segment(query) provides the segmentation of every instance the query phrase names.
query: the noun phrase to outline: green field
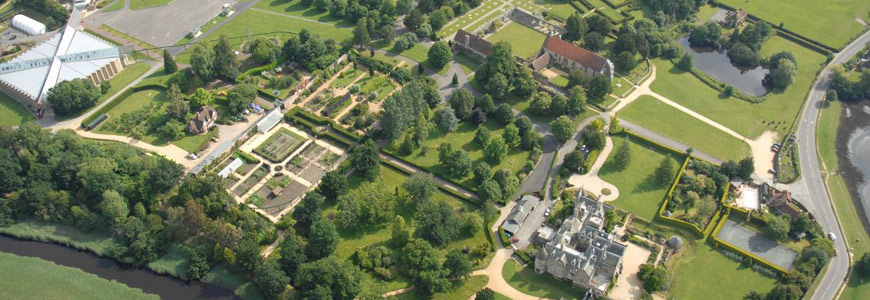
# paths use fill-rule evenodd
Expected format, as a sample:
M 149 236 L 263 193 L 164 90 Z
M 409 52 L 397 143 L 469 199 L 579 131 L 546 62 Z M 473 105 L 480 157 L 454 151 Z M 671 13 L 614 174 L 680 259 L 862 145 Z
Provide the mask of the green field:
M 840 122 L 841 103 L 833 100 L 827 107 L 823 108 L 819 119 L 817 131 L 817 143 L 822 165 L 822 172 L 826 175 L 826 184 L 843 230 L 844 238 L 853 253 L 855 261 L 866 253 L 870 252 L 870 238 L 864 229 L 848 188 L 842 174 L 838 168 L 838 159 L 835 146 L 836 133 Z M 854 300 L 865 299 L 870 292 L 870 280 L 860 278 L 856 272 L 852 272 L 849 280 L 839 299 Z
M 456 17 L 438 31 L 437 34 L 440 37 L 446 37 L 455 33 L 461 28 L 463 28 L 469 32 L 475 28 L 470 24 L 482 16 L 497 9 L 502 3 L 500 0 L 484 0 L 479 6 L 465 13 L 464 15 Z M 493 18 L 499 13 L 493 12 L 487 19 Z
M 335 88 L 343 88 L 348 87 L 348 85 L 362 75 L 367 74 L 366 70 L 359 69 L 355 70 L 351 68 L 344 72 L 339 75 L 330 85 L 330 87 Z
M 739 160 L 752 154 L 748 144 L 673 107 L 659 101 L 651 96 L 645 95 L 639 98 L 620 112 L 620 117 L 653 131 L 683 143 L 700 151 L 724 160 Z
M 122 114 L 135 111 L 143 108 L 152 103 L 161 104 L 167 101 L 165 92 L 153 89 L 147 89 L 132 94 L 128 97 L 124 99 L 120 99 L 116 100 L 121 102 L 107 112 L 109 118 L 116 117 L 120 117 Z M 103 127 L 101 125 L 98 130 Z
M 570 3 L 570 1 L 566 0 L 538 0 L 536 4 L 549 8 L 550 14 L 561 20 L 566 20 L 571 15 L 578 12 Z
M 300 0 L 263 0 L 254 5 L 254 8 L 266 10 L 289 15 L 306 18 L 320 22 L 333 24 L 345 27 L 352 27 L 356 25 L 344 19 L 336 17 L 330 14 L 329 12 L 320 10 L 312 5 L 307 7 L 302 4 Z
M 2 252 L 0 252 L 0 269 L 6 271 L 0 273 L 0 299 L 150 299 L 160 299 L 157 295 L 144 294 L 141 289 L 130 288 L 124 284 L 104 279 L 76 268 L 61 266 L 52 262 L 32 257 L 24 257 Z
M 665 157 L 671 157 L 679 161 L 680 158 L 672 153 L 646 142 L 629 138 L 625 135 L 612 136 L 614 150 L 608 158 L 599 173 L 601 179 L 615 185 L 619 189 L 620 197 L 609 204 L 632 213 L 636 216 L 652 221 L 660 207 L 668 188 L 656 184 L 653 176 L 656 168 Z M 631 161 L 625 169 L 620 171 L 615 165 L 614 158 L 616 152 L 624 142 L 628 142 L 631 154 Z
M 657 67 L 657 77 L 651 86 L 652 90 L 739 133 L 747 138 L 754 139 L 767 130 L 776 131 L 781 138 L 787 132 L 802 104 L 817 72 L 825 60 L 824 56 L 774 35 L 763 47 L 762 54 L 766 57 L 780 51 L 788 51 L 795 55 L 797 62 L 798 73 L 794 79 L 794 83 L 784 91 L 771 92 L 763 103 L 754 104 L 734 98 L 727 98 L 705 84 L 691 74 L 677 69 L 670 61 L 654 60 Z
M 122 8 L 126 5 L 126 0 L 116 0 L 110 4 L 104 7 L 103 7 L 101 11 L 106 12 L 108 12 L 118 10 Z
M 35 115 L 28 110 L 20 103 L 4 93 L 0 93 L 0 126 L 16 126 L 24 122 L 35 120 Z
M 547 35 L 534 29 L 516 22 L 512 22 L 504 27 L 486 39 L 494 44 L 503 40 L 512 46 L 513 54 L 522 58 L 528 58 L 532 57 L 539 52 Z
M 709 6 L 710 5 L 705 5 L 700 7 L 698 12 L 696 13 L 697 23 L 702 24 L 706 23 L 718 10 L 720 8 Z
M 147 8 L 159 6 L 164 6 L 169 4 L 175 0 L 130 0 L 130 9 L 134 10 Z
M 776 26 L 783 24 L 785 29 L 793 31 L 827 45 L 836 48 L 845 44 L 861 31 L 863 26 L 855 20 L 859 18 L 870 24 L 870 1 L 862 0 L 831 0 L 773 1 L 721 0 L 722 3 L 736 8 L 740 7 L 752 14 Z M 809 23 L 805 20 L 814 20 Z
M 372 43 L 372 47 L 377 48 L 381 50 L 395 54 L 400 55 L 413 61 L 419 63 L 425 62 L 428 58 L 428 48 L 420 44 L 415 44 L 412 48 L 400 51 L 397 51 L 394 47 L 394 42 L 386 43 L 382 41 Z
M 511 286 L 519 291 L 532 296 L 554 299 L 558 299 L 562 298 L 569 299 L 578 299 L 582 295 L 582 291 L 573 287 L 570 282 L 562 282 L 555 279 L 550 274 L 537 274 L 531 266 L 522 267 L 514 260 L 512 259 L 507 261 L 503 267 L 502 272 L 503 277 Z
M 690 299 L 725 300 L 742 299 L 745 294 L 753 290 L 765 293 L 771 290 L 776 283 L 775 279 L 763 275 L 742 264 L 723 255 L 702 241 L 687 242 L 680 252 L 671 257 L 666 265 L 672 277 L 672 285 L 669 293 L 670 299 Z
M 483 157 L 483 148 L 473 141 L 477 127 L 468 121 L 462 121 L 454 132 L 446 132 L 436 125 L 430 130 L 429 138 L 423 142 L 423 146 L 403 158 L 412 162 L 417 165 L 438 175 L 447 178 L 452 178 L 448 173 L 446 169 L 441 166 L 438 160 L 438 153 L 437 149 L 440 144 L 446 142 L 451 144 L 457 149 L 462 149 L 468 152 L 475 165 L 480 162 L 485 161 Z M 518 147 L 510 150 L 505 158 L 500 164 L 492 166 L 492 170 L 509 169 L 513 175 L 520 169 L 527 159 L 529 155 L 529 151 L 524 151 Z M 492 119 L 488 119 L 483 125 L 489 129 L 492 137 L 501 136 L 505 128 Z M 465 187 L 470 189 L 474 189 L 473 175 L 469 175 L 457 181 Z M 429 149 L 424 156 L 422 153 L 423 148 Z

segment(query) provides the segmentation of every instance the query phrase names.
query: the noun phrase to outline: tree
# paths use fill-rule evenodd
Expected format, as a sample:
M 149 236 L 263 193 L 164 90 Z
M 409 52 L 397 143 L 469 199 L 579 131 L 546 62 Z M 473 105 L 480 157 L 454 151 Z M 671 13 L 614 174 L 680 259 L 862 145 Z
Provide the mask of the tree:
M 215 54 L 213 50 L 202 44 L 197 44 L 194 48 L 190 60 L 191 68 L 197 76 L 204 81 L 209 81 L 215 77 Z
M 656 181 L 662 186 L 666 186 L 670 185 L 673 181 L 676 174 L 677 170 L 676 164 L 672 158 L 667 157 L 662 160 L 657 168 L 654 173 L 654 177 Z
M 528 130 L 522 135 L 520 144 L 523 150 L 531 150 L 535 148 L 539 148 L 540 146 L 541 136 L 537 131 L 533 130 Z
M 550 107 L 550 116 L 561 116 L 567 114 L 568 99 L 564 97 L 564 96 L 560 94 L 556 94 L 552 99 Z
M 186 121 L 190 108 L 189 104 L 183 100 L 183 96 L 178 86 L 173 84 L 168 87 L 167 94 L 168 104 L 166 110 L 167 115 L 172 119 L 180 121 Z
M 499 136 L 491 138 L 484 150 L 484 156 L 486 160 L 494 164 L 499 164 L 507 155 L 508 147 L 503 138 Z
M 511 124 L 514 120 L 515 116 L 511 106 L 506 103 L 502 103 L 498 105 L 493 113 L 493 116 L 495 120 L 504 125 Z
M 865 253 L 861 258 L 856 264 L 856 268 L 859 273 L 858 274 L 863 277 L 866 278 L 870 277 L 870 253 Z
M 197 107 L 201 107 L 205 106 L 210 105 L 214 102 L 214 95 L 210 92 L 202 88 L 198 88 L 195 92 L 191 98 L 191 103 Z
M 0 148 L 0 194 L 5 194 L 18 189 L 22 187 L 24 180 L 23 176 L 19 176 L 23 169 L 22 169 L 21 165 L 12 151 L 8 149 Z
M 417 30 L 423 22 L 423 15 L 419 9 L 420 8 L 415 8 L 407 15 L 403 22 L 406 27 L 412 30 Z
M 551 114 L 552 98 L 548 93 L 542 91 L 536 94 L 529 105 L 529 107 L 535 114 L 543 116 L 547 116 Z
M 502 136 L 506 144 L 509 148 L 513 148 L 518 146 L 520 141 L 519 130 L 514 124 L 508 124 L 504 129 Z
M 458 251 L 459 250 L 455 250 L 450 252 L 446 255 L 444 265 L 443 263 L 443 268 L 449 271 L 448 276 L 450 278 L 463 278 L 467 277 L 472 270 L 471 264 L 465 256 L 465 255 Z
M 680 59 L 677 63 L 676 66 L 678 68 L 685 71 L 689 71 L 692 69 L 693 65 L 693 58 L 690 53 L 685 53 Z
M 319 192 L 316 191 L 307 193 L 305 196 L 293 211 L 293 217 L 296 222 L 296 227 L 305 231 L 309 231 L 312 225 L 321 218 L 322 209 L 324 205 L 325 199 Z
M 536 82 L 529 67 L 523 66 L 519 68 L 519 72 L 513 79 L 511 86 L 513 87 L 513 93 L 521 98 L 525 99 L 529 97 L 534 94 L 538 87 Z
M 393 140 L 402 136 L 414 123 L 421 114 L 428 115 L 430 105 L 434 106 L 441 100 L 436 89 L 432 88 L 429 83 L 419 80 L 413 80 L 405 86 L 402 90 L 392 94 L 383 103 L 383 111 L 380 116 L 382 132 L 388 139 Z M 434 93 L 429 91 L 434 89 Z
M 413 0 L 398 0 L 396 4 L 396 14 L 400 15 L 404 15 L 408 14 L 413 6 Z
M 652 293 L 663 290 L 667 288 L 668 275 L 665 268 L 657 268 L 650 264 L 643 264 L 640 268 L 638 276 L 643 282 L 644 288 L 648 293 Z
M 765 230 L 769 235 L 777 240 L 781 241 L 785 241 L 790 230 L 790 221 L 787 216 L 779 216 L 771 215 L 768 217 L 767 224 Z
M 429 65 L 437 71 L 442 69 L 453 57 L 452 51 L 447 43 L 442 41 L 437 41 L 439 42 L 435 42 L 433 46 L 429 48 L 427 57 Z
M 492 171 L 490 165 L 485 162 L 480 162 L 474 167 L 473 172 L 474 176 L 474 180 L 476 184 L 481 184 L 492 177 Z
M 492 81 L 498 73 L 503 77 L 497 82 L 498 88 L 502 88 L 502 90 L 495 90 L 495 88 L 488 88 L 493 97 L 498 98 L 503 97 L 507 87 L 508 82 L 516 72 L 516 61 L 513 55 L 510 44 L 503 42 L 499 42 L 493 45 L 493 53 L 487 57 L 485 62 L 479 67 L 475 74 L 475 79 L 484 86 L 496 84 Z
M 728 50 L 727 55 L 733 64 L 740 66 L 752 67 L 756 67 L 762 62 L 762 58 L 760 54 L 745 44 L 740 42 L 733 42 Z
M 261 37 L 256 39 L 249 44 L 248 50 L 251 54 L 251 58 L 256 62 L 261 64 L 265 64 L 270 63 L 276 60 L 276 56 L 277 46 L 273 43 L 267 39 Z
M 754 165 L 754 160 L 752 155 L 741 160 L 738 164 L 738 176 L 745 179 L 751 178 L 751 175 L 755 172 Z
M 328 9 L 330 14 L 339 18 L 344 18 L 347 14 L 347 12 L 348 4 L 346 0 L 333 0 L 330 5 Z
M 473 162 L 471 158 L 467 152 L 461 149 L 458 149 L 453 152 L 447 166 L 449 173 L 455 178 L 459 179 L 464 178 L 467 174 L 471 172 Z
M 478 194 L 480 198 L 484 201 L 494 201 L 501 200 L 503 196 L 502 194 L 502 190 L 498 183 L 492 179 L 488 179 L 481 184 L 478 189 Z
M 173 119 L 167 122 L 162 126 L 158 130 L 161 134 L 167 138 L 172 141 L 182 139 L 185 135 L 185 130 L 186 126 L 182 123 L 177 120 Z
M 279 262 L 283 271 L 290 276 L 295 276 L 298 267 L 307 261 L 304 250 L 305 248 L 296 234 L 290 233 L 283 239 L 279 245 L 280 249 L 279 250 L 280 257 Z
M 700 47 L 708 47 L 719 48 L 719 39 L 722 35 L 722 28 L 717 22 L 708 22 L 705 24 L 692 27 L 690 31 L 689 40 L 690 45 Z
M 358 19 L 356 27 L 353 32 L 353 41 L 355 45 L 362 47 L 368 45 L 371 39 L 367 28 L 366 17 Z
M 168 51 L 169 50 L 164 49 L 163 55 L 164 63 L 164 71 L 166 74 L 170 74 L 175 73 L 178 69 L 178 68 L 177 64 L 172 56 Z
M 449 107 L 442 107 L 437 110 L 435 114 L 435 122 L 444 130 L 450 132 L 454 131 L 458 127 L 459 119 L 455 116 L 453 108 Z
M 485 95 L 482 97 L 477 99 L 476 102 L 475 106 L 480 109 L 487 113 L 488 113 L 492 112 L 495 108 L 492 98 L 490 95 Z
M 509 83 L 507 77 L 503 74 L 499 73 L 494 75 L 490 80 L 487 86 L 487 93 L 497 98 L 503 98 L 507 95 L 507 91 L 510 89 Z
M 612 91 L 612 87 L 610 78 L 602 74 L 598 74 L 592 78 L 586 91 L 588 97 L 594 101 L 599 102 L 603 100 L 605 96 L 609 95 Z
M 443 201 L 434 201 L 418 206 L 418 211 L 415 216 L 419 229 L 415 231 L 421 238 L 429 242 L 434 246 L 442 246 L 446 245 L 458 237 L 460 232 L 460 224 L 456 214 L 451 206 Z
M 484 123 L 485 123 L 487 116 L 485 112 L 479 108 L 475 108 L 472 112 L 471 117 L 472 122 L 474 125 L 478 125 L 478 126 Z
M 268 259 L 257 271 L 254 283 L 261 292 L 268 298 L 277 299 L 283 292 L 286 287 L 290 282 L 290 280 L 275 260 Z
M 632 154 L 631 153 L 631 149 L 628 144 L 628 141 L 624 141 L 620 146 L 615 155 L 614 160 L 614 164 L 618 170 L 624 170 L 630 165 L 631 161 Z
M 582 152 L 578 150 L 573 151 L 568 153 L 565 157 L 563 165 L 565 172 L 572 173 L 578 173 L 580 172 L 585 160 L 585 156 Z
M 575 126 L 573 122 L 570 117 L 565 116 L 561 116 L 551 122 L 551 129 L 554 136 L 558 142 L 563 143 L 567 142 L 573 135 L 575 130 Z
M 489 288 L 483 288 L 483 289 L 477 292 L 474 300 L 495 300 L 495 292 Z
M 429 17 L 429 23 L 427 24 L 431 25 L 434 30 L 438 30 L 442 28 L 444 24 L 446 24 L 449 20 L 448 16 L 446 15 L 445 10 L 440 9 L 431 13 Z
M 372 140 L 368 139 L 363 144 L 354 148 L 351 153 L 350 158 L 352 164 L 364 179 L 372 181 L 380 175 L 380 169 L 381 159 L 379 155 L 377 147 Z
M 65 115 L 83 110 L 94 106 L 101 95 L 101 91 L 89 80 L 84 78 L 77 78 L 79 79 L 65 80 L 60 82 L 48 91 L 46 99 L 51 105 L 52 110 L 59 115 Z
M 638 62 L 635 59 L 635 53 L 628 51 L 622 51 L 616 55 L 613 61 L 615 66 L 617 70 L 628 73 L 636 67 Z
M 771 86 L 777 89 L 784 89 L 793 83 L 794 77 L 797 73 L 795 64 L 791 60 L 785 59 L 780 59 L 777 63 L 775 68 L 771 69 L 769 74 Z
M 457 89 L 452 95 L 450 99 L 449 103 L 455 112 L 456 117 L 463 120 L 467 120 L 471 116 L 475 101 L 474 97 L 470 91 L 466 89 Z
M 429 203 L 438 190 L 438 185 L 432 175 L 427 173 L 416 173 L 402 183 L 402 188 L 407 192 L 414 207 L 419 207 L 425 203 Z
M 338 197 L 347 193 L 348 189 L 347 177 L 342 174 L 338 170 L 334 170 L 326 173 L 322 179 L 318 187 L 321 194 L 328 199 L 334 200 L 338 198 Z
M 203 251 L 196 248 L 188 248 L 188 253 L 189 261 L 187 265 L 185 272 L 182 277 L 186 280 L 197 280 L 201 279 L 207 275 L 211 268 L 206 257 L 206 255 Z
M 226 35 L 221 35 L 217 43 L 214 47 L 214 75 L 221 80 L 229 82 L 235 82 L 239 73 L 239 62 L 236 58 L 236 55 L 230 44 Z
M 584 18 L 579 13 L 575 13 L 567 18 L 565 29 L 566 29 L 566 33 L 561 36 L 565 41 L 575 42 L 583 39 L 583 37 L 588 30 L 587 24 Z
M 257 87 L 251 84 L 241 84 L 235 86 L 229 90 L 226 97 L 228 106 L 228 110 L 231 115 L 241 115 L 257 97 Z
M 331 5 L 332 4 L 332 0 L 313 0 L 314 5 L 318 10 L 323 11 L 327 11 Z
M 455 87 L 456 86 L 458 85 L 458 74 L 456 73 L 454 73 L 451 80 L 451 85 Z
M 586 18 L 585 18 L 588 25 L 589 30 L 599 34 L 605 36 L 611 33 L 613 29 L 613 24 L 609 20 L 602 16 L 598 14 L 593 14 Z
M 590 50 L 594 51 L 598 51 L 602 49 L 605 45 L 605 41 L 604 36 L 597 32 L 591 32 L 583 38 L 583 43 L 584 47 Z
M 483 127 L 479 127 L 475 134 L 474 140 L 479 146 L 484 147 L 489 144 L 490 136 L 490 132 L 488 128 L 484 126 Z
M 567 106 L 567 112 L 569 115 L 576 116 L 581 114 L 585 111 L 586 99 L 587 95 L 585 89 L 581 86 L 578 85 L 571 88 L 569 100 Z
M 308 258 L 312 260 L 320 259 L 331 255 L 337 247 L 339 237 L 336 229 L 333 223 L 329 219 L 323 218 L 319 218 L 312 226 L 308 238 L 308 242 L 305 249 Z
M 391 238 L 390 242 L 397 247 L 404 247 L 411 238 L 411 228 L 406 223 L 403 217 L 399 215 L 397 215 L 391 227 Z
M 330 257 L 301 265 L 297 272 L 295 284 L 296 292 L 301 299 L 324 299 L 347 300 L 355 299 L 361 290 L 361 275 L 358 267 L 354 266 L 350 261 L 340 262 L 334 257 Z
M 126 199 L 117 192 L 113 190 L 107 190 L 102 195 L 102 200 L 99 204 L 99 208 L 102 215 L 108 220 L 117 225 L 123 223 L 129 213 Z

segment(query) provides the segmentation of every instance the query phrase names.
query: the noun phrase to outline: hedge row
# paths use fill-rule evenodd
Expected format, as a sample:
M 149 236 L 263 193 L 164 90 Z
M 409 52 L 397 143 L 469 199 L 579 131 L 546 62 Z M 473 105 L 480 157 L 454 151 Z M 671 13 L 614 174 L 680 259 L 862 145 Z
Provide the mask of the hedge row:
M 314 115 L 307 111 L 306 111 L 299 107 L 295 107 L 285 114 L 285 120 L 303 125 L 312 131 L 317 137 L 327 137 L 336 141 L 349 147 L 360 141 L 362 137 L 355 133 L 351 132 L 329 119 L 322 118 Z M 316 130 L 320 126 L 326 126 L 330 129 L 323 132 Z
M 81 125 L 83 127 L 85 127 L 102 114 L 106 113 L 118 105 L 129 97 L 133 94 L 137 92 L 150 89 L 161 90 L 167 89 L 166 87 L 161 85 L 153 84 L 149 84 L 147 85 L 143 85 L 130 88 L 119 94 L 111 101 L 98 110 L 93 112 L 90 116 L 82 120 Z
M 422 170 L 426 171 L 439 178 L 466 189 L 474 193 L 475 188 L 472 186 L 465 185 L 454 179 L 449 177 L 445 177 L 439 176 L 427 168 L 409 160 L 408 160 L 389 149 L 382 149 L 382 153 L 386 155 L 396 159 Z
M 515 251 L 514 253 L 517 257 L 518 258 L 523 261 L 524 264 L 528 265 L 533 263 L 534 262 L 533 257 L 532 257 L 527 253 L 524 251 Z
M 476 200 L 454 190 L 447 188 L 442 185 L 438 185 L 438 188 L 447 194 L 456 198 L 463 201 L 476 206 L 481 207 L 482 203 Z M 387 160 L 382 160 L 382 163 L 395 170 L 406 175 L 410 176 L 415 173 L 402 167 L 391 161 Z
M 665 223 L 668 223 L 688 230 L 696 235 L 700 238 L 704 238 L 704 231 L 697 225 L 678 219 L 664 216 L 664 213 L 670 200 L 673 196 L 674 191 L 691 158 L 687 156 L 680 168 L 673 183 L 666 194 L 665 198 L 658 212 L 656 217 Z
M 631 3 L 631 1 L 626 1 L 618 5 L 616 5 L 612 2 L 609 0 L 603 0 L 606 4 L 615 9 L 617 9 L 627 5 Z
M 829 52 L 824 55 L 828 55 L 831 52 L 838 52 L 840 49 L 835 48 L 822 43 L 811 39 L 799 34 L 792 31 L 771 23 L 772 27 L 776 28 L 778 32 L 781 31 L 793 36 L 793 37 L 801 40 L 804 42 L 797 42 L 803 45 L 813 45 L 812 50 L 816 51 L 820 48 Z M 733 11 L 737 9 L 726 4 L 716 1 L 716 5 L 726 9 Z M 750 13 L 747 13 L 747 18 L 752 21 L 756 22 L 764 20 Z M 841 49 L 846 46 L 845 45 L 841 47 Z
M 259 163 L 259 159 L 243 151 L 235 151 L 234 154 L 247 163 Z
M 495 252 L 497 247 L 496 243 L 494 239 L 492 229 L 491 231 L 492 226 L 495 221 L 495 218 L 490 218 L 485 222 L 484 227 L 485 225 L 484 230 L 486 237 L 488 241 L 492 247 L 490 248 L 490 252 Z
M 511 241 L 510 240 L 507 236 L 504 230 L 500 225 L 498 228 L 499 236 L 502 246 L 506 248 L 507 246 L 511 245 Z
M 723 246 L 729 250 L 738 253 L 756 262 L 766 266 L 774 270 L 778 271 L 784 275 L 786 275 L 790 272 L 768 261 L 742 249 L 731 244 L 718 238 L 718 234 L 724 225 L 729 216 L 731 211 L 730 206 L 723 216 L 722 219 L 716 227 L 711 237 L 710 242 L 713 244 L 714 248 L 718 248 L 719 246 Z
M 571 1 L 570 4 L 580 11 L 583 12 L 593 9 L 594 7 L 586 1 L 584 0 L 577 0 L 575 1 Z M 585 10 L 580 7 L 582 5 L 584 8 L 585 6 Z M 579 2 L 581 5 L 576 4 Z

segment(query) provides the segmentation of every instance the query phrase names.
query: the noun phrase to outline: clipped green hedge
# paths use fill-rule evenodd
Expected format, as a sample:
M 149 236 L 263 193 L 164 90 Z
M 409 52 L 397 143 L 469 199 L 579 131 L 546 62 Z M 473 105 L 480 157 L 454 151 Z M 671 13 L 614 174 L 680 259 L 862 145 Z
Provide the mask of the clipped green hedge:
M 490 218 L 485 222 L 484 227 L 484 231 L 487 239 L 489 243 L 492 247 L 490 248 L 490 252 L 495 252 L 497 247 L 496 243 L 494 239 L 492 229 L 491 231 L 492 226 L 495 221 L 495 218 Z
M 236 151 L 233 153 L 247 163 L 258 163 L 261 161 L 255 157 L 243 151 Z
M 362 137 L 345 129 L 331 120 L 315 116 L 309 112 L 304 110 L 299 107 L 295 107 L 285 114 L 285 122 L 301 125 L 309 129 L 316 136 L 320 138 L 327 138 L 337 142 L 347 147 L 351 147 L 362 139 Z M 327 126 L 332 130 L 327 130 L 323 132 L 316 130 L 320 126 Z
M 499 233 L 499 237 L 503 246 L 506 247 L 512 244 L 510 240 L 507 236 L 504 230 L 500 225 L 498 228 Z
M 570 1 L 569 4 L 574 7 L 577 11 L 581 13 L 584 13 L 589 9 L 584 6 L 585 5 L 579 4 L 578 5 L 578 1 Z
M 710 243 L 716 248 L 723 246 L 729 250 L 740 254 L 754 261 L 779 272 L 783 275 L 788 275 L 790 272 L 764 259 L 722 240 L 717 237 L 729 216 L 731 211 L 731 207 L 729 207 L 716 227 L 711 236 Z

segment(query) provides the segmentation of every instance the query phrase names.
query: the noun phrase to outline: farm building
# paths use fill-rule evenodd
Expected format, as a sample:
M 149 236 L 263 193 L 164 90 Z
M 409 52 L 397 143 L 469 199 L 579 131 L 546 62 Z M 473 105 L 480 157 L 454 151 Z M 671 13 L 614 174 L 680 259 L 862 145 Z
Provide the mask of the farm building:
M 74 9 L 68 24 L 61 29 L 58 33 L 9 61 L 0 65 L 0 91 L 19 101 L 26 107 L 41 116 L 49 107 L 45 99 L 49 90 L 62 81 L 84 78 L 91 80 L 95 84 L 100 84 L 121 71 L 129 63 L 120 48 L 76 28 L 81 19 L 81 11 Z
M 46 26 L 38 21 L 24 15 L 19 14 L 13 17 L 11 23 L 12 27 L 21 31 L 29 35 L 40 35 L 46 33 Z
M 598 55 L 593 52 L 575 45 L 556 36 L 549 36 L 544 42 L 541 55 L 536 58 L 532 63 L 532 70 L 539 71 L 551 65 L 555 65 L 569 71 L 579 71 L 590 76 L 602 74 L 608 77 L 612 80 L 614 73 L 614 65 L 610 60 Z

